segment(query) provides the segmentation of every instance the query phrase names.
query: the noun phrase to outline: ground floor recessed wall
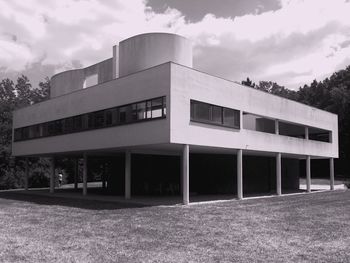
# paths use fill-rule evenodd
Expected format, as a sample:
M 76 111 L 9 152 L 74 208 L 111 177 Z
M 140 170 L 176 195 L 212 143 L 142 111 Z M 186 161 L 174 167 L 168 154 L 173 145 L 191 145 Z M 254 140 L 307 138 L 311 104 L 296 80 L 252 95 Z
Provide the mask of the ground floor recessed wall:
M 152 155 L 142 154 L 131 154 L 131 195 L 152 195 L 156 196 L 165 195 L 180 195 L 181 191 L 181 156 Z M 190 195 L 221 194 L 237 195 L 237 156 L 233 154 L 203 154 L 191 153 L 189 169 L 190 175 Z M 265 193 L 270 194 L 276 192 L 276 157 L 250 156 L 243 156 L 243 187 L 244 195 Z M 124 195 L 125 179 L 125 154 L 121 154 L 108 157 L 89 157 L 89 180 L 98 179 L 107 181 L 106 185 L 105 192 L 111 194 L 120 195 Z M 282 190 L 299 190 L 299 177 L 300 171 L 299 160 L 295 159 L 282 158 Z

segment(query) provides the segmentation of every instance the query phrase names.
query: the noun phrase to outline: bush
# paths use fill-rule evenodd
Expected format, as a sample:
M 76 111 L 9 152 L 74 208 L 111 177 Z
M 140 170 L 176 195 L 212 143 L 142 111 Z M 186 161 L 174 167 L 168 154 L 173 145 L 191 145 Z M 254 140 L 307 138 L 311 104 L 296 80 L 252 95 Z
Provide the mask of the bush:
M 39 171 L 35 171 L 29 176 L 28 180 L 28 184 L 30 188 L 36 188 L 47 187 L 49 186 L 49 182 L 50 180 L 48 176 L 44 173 Z
M 0 169 L 0 190 L 13 189 L 22 187 L 24 184 L 23 176 L 23 172 L 19 171 L 16 171 L 12 169 L 4 170 L 6 169 Z

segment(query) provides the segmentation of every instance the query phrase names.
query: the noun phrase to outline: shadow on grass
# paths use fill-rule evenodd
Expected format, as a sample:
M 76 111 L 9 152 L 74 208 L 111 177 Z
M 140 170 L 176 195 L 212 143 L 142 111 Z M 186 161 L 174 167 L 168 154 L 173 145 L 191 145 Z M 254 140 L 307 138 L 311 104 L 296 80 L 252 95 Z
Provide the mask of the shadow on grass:
M 33 203 L 41 205 L 55 205 L 86 209 L 95 210 L 112 210 L 134 208 L 138 208 L 147 207 L 147 205 L 131 203 L 103 200 L 80 199 L 76 198 L 57 196 L 51 196 L 34 194 L 26 193 L 22 193 L 19 191 L 5 191 L 0 193 L 0 198 L 10 200 L 21 201 Z

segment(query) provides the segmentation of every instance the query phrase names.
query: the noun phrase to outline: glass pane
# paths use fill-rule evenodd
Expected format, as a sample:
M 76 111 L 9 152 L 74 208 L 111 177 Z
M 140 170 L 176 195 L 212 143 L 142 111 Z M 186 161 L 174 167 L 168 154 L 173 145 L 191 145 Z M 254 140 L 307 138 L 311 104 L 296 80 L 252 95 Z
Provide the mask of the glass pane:
M 14 136 L 14 140 L 16 141 L 21 140 L 21 129 L 19 128 L 17 129 L 15 129 Z
M 78 115 L 80 116 L 75 116 L 73 119 L 73 129 L 76 131 L 82 130 L 83 128 L 83 124 L 82 115 Z
M 125 106 L 124 107 L 120 107 L 119 110 L 119 116 L 118 120 L 119 118 L 119 123 L 125 123 L 126 121 L 126 110 L 127 110 Z
M 59 120 L 55 121 L 55 134 L 62 134 L 63 130 L 63 120 Z
M 64 132 L 67 133 L 72 132 L 73 128 L 73 118 L 66 118 L 64 122 Z
M 225 108 L 224 109 L 224 125 L 232 127 L 236 126 L 235 125 L 235 111 L 231 109 Z
M 210 105 L 203 103 L 198 102 L 194 102 L 193 105 L 193 117 L 195 120 L 206 121 L 206 122 L 210 121 Z
M 24 127 L 23 129 L 22 127 L 22 138 L 24 139 L 28 139 L 29 137 L 29 128 L 28 127 Z
M 147 101 L 146 112 L 146 118 L 148 119 L 152 118 L 152 106 L 151 101 Z
M 53 121 L 52 121 L 48 123 L 48 135 L 54 135 L 55 133 L 55 125 Z
M 32 137 L 36 138 L 40 137 L 40 125 L 38 124 L 39 125 L 35 125 L 34 128 L 34 135 L 33 133 L 34 136 Z
M 162 117 L 162 111 L 163 105 L 162 107 L 163 102 L 162 98 L 156 98 L 158 99 L 153 99 L 152 102 L 152 118 Z
M 132 121 L 136 121 L 137 119 L 137 104 L 133 104 L 131 105 L 132 111 Z
M 163 99 L 163 116 L 166 116 L 166 97 L 161 98 Z
M 29 129 L 29 138 L 34 138 L 35 137 L 34 134 L 35 133 L 34 128 L 36 126 L 30 126 Z
M 94 128 L 94 113 L 90 113 L 86 116 L 88 116 L 87 119 L 88 117 L 87 122 L 87 126 L 89 129 Z
M 138 103 L 137 106 L 137 120 L 141 120 L 146 118 L 146 102 L 140 102 L 142 103 Z
M 43 136 L 48 136 L 49 135 L 48 130 L 48 123 L 43 123 L 42 126 L 42 132 Z
M 211 106 L 212 114 L 212 122 L 218 124 L 222 124 L 222 108 L 217 106 Z
M 236 110 L 234 110 L 234 125 L 236 128 L 240 128 L 240 111 Z
M 113 121 L 112 111 L 111 110 L 107 110 L 105 111 L 105 115 L 106 121 L 105 119 L 106 123 L 106 126 L 108 126 L 112 125 Z
M 117 117 L 118 119 L 117 112 L 117 108 L 113 108 L 113 109 L 106 110 L 105 113 L 105 122 L 106 126 L 108 126 L 115 125 L 117 122 Z
M 104 123 L 105 119 L 104 115 L 104 111 L 98 111 L 100 112 L 95 112 L 94 115 L 94 126 L 95 128 L 99 128 L 104 127 Z

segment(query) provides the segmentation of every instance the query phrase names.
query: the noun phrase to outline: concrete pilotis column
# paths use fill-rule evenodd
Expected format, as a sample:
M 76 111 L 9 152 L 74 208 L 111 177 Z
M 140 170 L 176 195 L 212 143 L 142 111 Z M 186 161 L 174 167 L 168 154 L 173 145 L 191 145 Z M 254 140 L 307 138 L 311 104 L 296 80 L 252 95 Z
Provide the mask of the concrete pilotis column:
M 279 132 L 279 121 L 277 120 L 275 120 L 275 134 L 277 134 L 278 136 Z
M 130 150 L 127 150 L 125 153 L 125 199 L 130 199 L 131 197 L 131 154 Z
M 103 164 L 101 179 L 102 179 L 102 188 L 105 189 L 106 189 L 106 168 L 107 170 L 106 165 L 106 163 Z
M 182 189 L 183 203 L 184 205 L 188 205 L 189 203 L 189 145 L 185 144 L 187 145 L 183 145 L 182 160 Z
M 309 156 L 307 156 L 306 161 L 306 178 L 307 192 L 311 192 L 311 157 Z
M 83 155 L 83 195 L 87 195 L 87 181 L 88 165 L 88 160 L 87 155 L 85 152 Z
M 282 194 L 281 179 L 281 153 L 277 153 L 276 158 L 276 183 L 277 191 L 276 189 L 277 195 L 281 195 Z
M 307 127 L 305 127 L 305 139 L 308 140 L 309 138 L 309 128 Z
M 74 175 L 74 189 L 78 189 L 78 179 L 79 175 L 78 177 L 79 169 L 79 159 L 77 158 L 75 158 L 75 162 L 74 163 L 75 165 L 74 170 L 75 168 Z
M 25 178 L 24 187 L 26 191 L 28 190 L 28 186 L 29 172 L 29 161 L 27 157 L 25 159 Z
M 329 159 L 330 163 L 330 190 L 334 190 L 334 158 L 331 158 Z
M 237 195 L 238 199 L 242 199 L 243 197 L 243 168 L 242 164 L 243 158 L 243 153 L 242 149 L 239 149 L 237 153 Z
M 55 183 L 55 159 L 53 156 L 50 160 L 50 193 L 54 193 Z

